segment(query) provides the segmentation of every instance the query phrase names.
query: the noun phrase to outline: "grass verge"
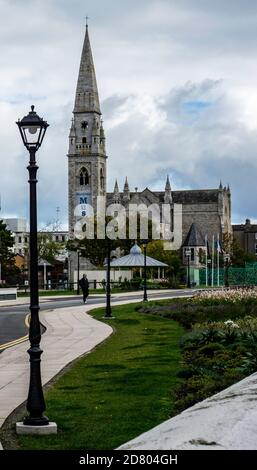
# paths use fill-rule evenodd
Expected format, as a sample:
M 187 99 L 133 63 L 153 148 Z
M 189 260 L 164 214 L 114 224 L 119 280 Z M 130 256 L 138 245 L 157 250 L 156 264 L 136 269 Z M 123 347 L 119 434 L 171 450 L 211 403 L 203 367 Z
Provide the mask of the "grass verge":
M 178 341 L 184 330 L 177 322 L 154 315 L 144 315 L 135 310 L 136 304 L 112 308 L 115 319 L 110 322 L 115 329 L 115 334 L 89 354 L 77 361 L 69 371 L 60 377 L 46 395 L 47 413 L 50 419 L 58 424 L 58 436 L 22 437 L 16 438 L 16 448 L 44 450 L 81 449 L 106 450 L 115 448 L 169 418 L 172 413 L 175 398 L 172 391 L 182 381 L 176 375 L 180 367 L 181 354 Z M 103 309 L 92 311 L 94 317 L 102 321 Z

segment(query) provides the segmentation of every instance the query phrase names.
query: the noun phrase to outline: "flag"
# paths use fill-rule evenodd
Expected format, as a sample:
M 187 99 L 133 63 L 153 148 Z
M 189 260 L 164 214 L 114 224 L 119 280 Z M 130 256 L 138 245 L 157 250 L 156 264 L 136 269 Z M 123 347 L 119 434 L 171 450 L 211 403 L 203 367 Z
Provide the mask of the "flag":
M 215 243 L 215 247 L 218 253 L 223 254 L 223 249 L 219 239 L 217 239 Z
M 206 234 L 205 237 L 205 242 L 206 252 L 207 256 L 208 256 L 210 252 L 209 247 L 208 238 Z

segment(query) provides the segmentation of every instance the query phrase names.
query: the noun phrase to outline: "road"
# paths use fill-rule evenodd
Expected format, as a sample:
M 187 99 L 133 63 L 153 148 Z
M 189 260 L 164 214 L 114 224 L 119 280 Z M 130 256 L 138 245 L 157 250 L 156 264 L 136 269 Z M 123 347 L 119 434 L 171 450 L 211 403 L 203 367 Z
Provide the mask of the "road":
M 18 342 L 23 340 L 28 333 L 28 325 L 27 318 L 29 311 L 29 298 L 28 303 L 23 305 L 12 306 L 4 307 L 0 305 L 0 351 Z M 78 306 L 82 304 L 81 297 L 75 299 L 67 296 L 62 298 L 54 298 L 48 301 L 45 301 L 40 304 L 40 310 L 48 310 L 67 307 Z M 159 297 L 160 299 L 182 297 L 186 295 L 192 295 L 194 291 L 185 289 L 186 290 L 179 290 L 161 293 L 152 291 L 148 293 L 148 299 Z M 140 293 L 135 293 L 135 295 L 117 294 L 111 298 L 112 305 L 121 300 L 136 300 L 141 301 L 143 297 L 143 293 L 140 290 Z M 87 300 L 87 304 L 91 305 L 98 304 L 105 304 L 105 297 L 101 296 L 93 296 Z

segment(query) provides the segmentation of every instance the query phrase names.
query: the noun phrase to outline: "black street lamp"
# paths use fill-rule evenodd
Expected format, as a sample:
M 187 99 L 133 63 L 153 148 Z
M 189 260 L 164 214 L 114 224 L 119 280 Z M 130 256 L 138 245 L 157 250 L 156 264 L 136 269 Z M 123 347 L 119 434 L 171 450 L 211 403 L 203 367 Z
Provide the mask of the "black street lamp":
M 111 266 L 110 268 L 111 258 L 111 242 L 110 238 L 109 238 L 106 233 L 107 239 L 107 262 L 106 281 L 106 305 L 105 318 L 114 318 L 112 317 L 111 300 L 111 289 L 110 274 Z
M 208 285 L 211 286 L 211 259 L 208 259 L 207 263 L 208 265 Z
M 80 252 L 78 249 L 77 254 L 77 295 L 81 294 L 80 293 L 79 281 L 80 275 Z
M 191 288 L 190 271 L 190 262 L 191 250 L 187 248 L 185 253 L 187 257 L 187 287 L 190 288 Z
M 229 287 L 229 265 L 230 257 L 227 253 L 225 256 L 224 254 L 225 268 L 224 279 L 224 283 L 225 287 Z
M 144 290 L 143 301 L 148 301 L 147 292 L 147 280 L 146 263 L 146 254 L 147 244 L 147 240 L 145 240 L 143 241 L 144 259 Z
M 27 409 L 30 415 L 25 417 L 23 421 L 24 425 L 41 426 L 49 424 L 49 419 L 42 414 L 45 410 L 45 402 L 42 388 L 40 364 L 41 360 L 40 358 L 43 351 L 40 349 L 41 333 L 39 317 L 38 269 L 37 225 L 37 192 L 36 188 L 38 167 L 36 163 L 36 152 L 41 146 L 48 125 L 46 121 L 39 117 L 34 110 L 34 106 L 31 106 L 31 110 L 27 116 L 17 122 L 22 139 L 25 146 L 29 152 L 30 158 L 28 169 L 29 173 L 30 197 L 30 238 L 29 242 L 30 254 L 30 311 L 31 311 L 29 332 L 30 348 L 28 352 L 30 356 L 30 380 L 28 397 L 27 402 Z

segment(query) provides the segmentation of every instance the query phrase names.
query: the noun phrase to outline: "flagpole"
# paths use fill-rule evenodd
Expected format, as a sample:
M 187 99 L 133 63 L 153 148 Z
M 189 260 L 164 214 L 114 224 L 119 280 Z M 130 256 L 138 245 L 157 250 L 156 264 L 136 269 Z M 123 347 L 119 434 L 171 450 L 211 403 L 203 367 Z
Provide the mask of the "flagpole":
M 220 284 L 220 280 L 219 265 L 219 261 L 220 249 L 219 236 L 219 232 L 217 235 L 217 284 L 219 288 Z
M 205 251 L 206 255 L 206 288 L 208 285 L 208 248 L 207 235 L 205 235 L 205 241 L 206 253 Z
M 214 234 L 212 237 L 212 287 L 214 287 Z

